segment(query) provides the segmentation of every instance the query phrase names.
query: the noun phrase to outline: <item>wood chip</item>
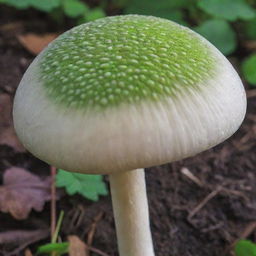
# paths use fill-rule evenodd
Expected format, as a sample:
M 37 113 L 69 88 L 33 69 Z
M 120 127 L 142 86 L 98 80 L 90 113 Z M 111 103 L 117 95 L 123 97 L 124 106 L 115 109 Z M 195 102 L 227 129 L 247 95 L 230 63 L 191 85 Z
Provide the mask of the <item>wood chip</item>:
M 24 256 L 33 256 L 33 255 L 30 249 L 28 248 L 27 248 L 24 253 Z
M 76 236 L 74 235 L 70 235 L 72 236 L 68 236 L 69 246 L 69 256 L 88 256 L 87 248 L 86 244 L 82 241 Z

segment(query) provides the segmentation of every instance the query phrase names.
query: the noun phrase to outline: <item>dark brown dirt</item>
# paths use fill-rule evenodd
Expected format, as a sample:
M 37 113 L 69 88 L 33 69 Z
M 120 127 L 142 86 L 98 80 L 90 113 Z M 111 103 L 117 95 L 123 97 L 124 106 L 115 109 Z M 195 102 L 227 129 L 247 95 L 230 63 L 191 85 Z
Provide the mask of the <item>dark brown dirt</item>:
M 242 236 L 244 231 L 256 222 L 256 110 L 256 97 L 251 97 L 248 101 L 248 111 L 245 121 L 239 131 L 231 138 L 221 145 L 190 159 L 159 167 L 148 168 L 146 175 L 150 212 L 152 230 L 156 256 L 231 256 L 229 249 L 234 241 Z M 101 198 L 98 202 L 93 203 L 79 196 L 70 197 L 66 195 L 58 202 L 58 210 L 63 209 L 65 213 L 61 234 L 63 241 L 69 234 L 75 234 L 85 241 L 96 216 L 103 212 L 103 216 L 98 223 L 92 246 L 111 256 L 118 256 L 110 196 Z M 21 19 L 14 19 L 17 24 L 4 17 L 0 23 L 0 94 L 7 94 L 13 96 L 19 81 L 26 68 L 34 57 L 24 50 L 17 41 L 16 35 L 28 29 Z M 49 175 L 49 166 L 27 153 L 16 152 L 11 146 L 0 145 L 0 174 L 10 166 L 16 166 L 23 167 L 41 176 Z M 22 221 L 15 220 L 8 214 L 0 213 L 0 233 L 5 231 L 26 229 L 27 230 L 44 229 L 50 226 L 50 205 L 48 202 L 42 212 L 32 212 L 29 219 Z M 6 253 L 17 248 L 20 244 L 5 244 L 0 247 L 0 255 L 7 255 Z M 182 172 L 182 168 L 186 168 L 199 180 L 198 184 Z M 252 230 L 244 233 L 244 235 L 256 241 L 256 230 Z M 49 241 L 48 239 L 31 246 L 33 252 L 39 244 Z M 25 255 L 22 250 L 14 255 Z M 91 256 L 100 255 L 91 252 Z M 200 204 L 202 208 L 195 208 Z

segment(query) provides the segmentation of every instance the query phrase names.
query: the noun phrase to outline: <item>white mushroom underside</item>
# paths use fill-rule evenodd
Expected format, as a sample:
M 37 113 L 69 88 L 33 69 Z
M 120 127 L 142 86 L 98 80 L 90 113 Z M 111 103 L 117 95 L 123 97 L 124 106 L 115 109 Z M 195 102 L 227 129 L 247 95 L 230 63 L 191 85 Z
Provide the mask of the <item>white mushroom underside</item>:
M 165 163 L 191 156 L 209 148 L 221 142 L 233 134 L 240 125 L 244 117 L 246 108 L 246 99 L 243 86 L 236 72 L 226 59 L 222 58 L 218 68 L 218 76 L 205 82 L 200 91 L 185 88 L 175 99 L 170 97 L 161 102 L 155 103 L 145 101 L 134 106 L 128 105 L 108 109 L 101 112 L 76 110 L 54 105 L 51 99 L 46 97 L 45 90 L 36 76 L 25 75 L 18 89 L 14 104 L 14 121 L 16 132 L 26 148 L 36 156 L 52 165 L 67 170 L 95 174 L 100 174 L 147 167 Z M 29 74 L 36 74 L 38 66 L 35 61 L 30 68 Z

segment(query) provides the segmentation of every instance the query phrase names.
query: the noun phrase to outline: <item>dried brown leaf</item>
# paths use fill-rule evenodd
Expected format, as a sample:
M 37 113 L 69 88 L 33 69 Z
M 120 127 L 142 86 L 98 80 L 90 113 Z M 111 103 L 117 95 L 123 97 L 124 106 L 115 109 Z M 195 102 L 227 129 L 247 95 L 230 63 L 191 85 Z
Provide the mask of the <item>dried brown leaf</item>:
M 19 35 L 18 38 L 19 42 L 30 52 L 35 55 L 36 55 L 42 51 L 46 46 L 58 36 L 57 34 L 52 33 L 42 35 L 38 35 L 31 33 L 27 33 L 29 34 Z
M 70 235 L 72 236 L 68 236 L 69 246 L 69 256 L 88 256 L 88 253 L 86 244 L 82 241 L 76 236 L 74 235 Z
M 49 234 L 49 230 L 47 229 L 42 229 L 38 230 L 16 230 L 0 232 L 0 245 L 3 244 L 10 244 L 19 245 L 25 243 L 26 243 L 29 241 L 36 241 L 44 238 L 48 236 Z
M 46 179 L 44 180 L 22 168 L 13 167 L 6 170 L 3 176 L 3 186 L 0 186 L 0 211 L 5 212 L 9 212 L 14 218 L 19 219 L 26 219 L 32 209 L 34 209 L 38 211 L 42 210 L 45 202 L 51 199 L 50 189 L 51 185 L 50 179 Z
M 23 152 L 25 151 L 25 149 L 21 144 L 18 139 L 15 133 L 12 120 L 12 100 L 10 95 L 5 93 L 1 94 L 0 95 L 0 144 L 5 144 L 10 146 L 14 148 L 16 151 Z

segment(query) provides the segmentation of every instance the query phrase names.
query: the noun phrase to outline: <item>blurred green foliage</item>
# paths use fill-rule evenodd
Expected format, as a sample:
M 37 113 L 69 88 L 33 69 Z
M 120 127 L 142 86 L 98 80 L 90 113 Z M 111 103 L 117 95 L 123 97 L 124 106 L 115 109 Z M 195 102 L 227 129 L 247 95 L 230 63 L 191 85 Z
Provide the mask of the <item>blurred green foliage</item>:
M 251 84 L 255 86 L 256 86 L 256 54 L 254 54 L 247 58 L 246 58 L 242 64 L 242 68 L 243 74 L 247 81 Z
M 151 15 L 169 19 L 191 28 L 202 35 L 215 45 L 223 54 L 227 55 L 236 54 L 240 56 L 239 47 L 243 47 L 243 43 L 250 40 L 256 40 L 256 0 L 157 0 L 100 0 L 96 1 L 84 0 L 0 0 L 0 4 L 5 4 L 23 10 L 29 8 L 34 8 L 41 11 L 50 13 L 48 14 L 57 21 L 65 16 L 73 20 L 78 24 L 94 20 L 108 15 L 123 14 L 138 14 Z M 256 69 L 254 57 L 247 56 L 245 63 L 242 63 L 244 77 L 251 85 L 255 85 L 255 77 Z M 249 55 L 254 53 L 245 49 L 242 55 Z M 89 6 L 93 3 L 93 7 Z
M 130 0 L 126 7 L 125 8 L 124 13 L 129 14 L 137 14 L 152 15 L 172 20 L 182 24 L 187 24 L 184 19 L 184 15 L 182 12 L 181 8 L 182 8 L 186 5 L 188 1 L 186 0 L 157 0 L 159 1 L 151 0 Z
M 48 12 L 57 7 L 60 5 L 61 0 L 46 0 L 42 1 L 38 0 L 0 0 L 0 2 L 17 8 L 18 9 L 26 9 L 30 7 L 32 7 L 42 11 Z
M 231 21 L 235 21 L 239 19 L 247 20 L 251 19 L 255 17 L 255 11 L 248 3 L 243 0 L 201 0 L 199 1 L 198 2 L 198 7 L 210 15 L 215 17 L 220 18 Z
M 22 10 L 30 8 L 34 8 L 40 11 L 47 12 L 53 12 L 52 16 L 60 19 L 61 15 L 56 15 L 56 13 L 61 12 L 66 16 L 70 18 L 77 18 L 77 23 L 86 22 L 107 16 L 102 8 L 89 8 L 85 1 L 77 0 L 0 0 L 0 3 L 2 3 L 16 8 Z
M 87 12 L 89 8 L 84 3 L 77 0 L 63 0 L 63 10 L 64 12 L 68 17 L 75 18 L 80 16 Z
M 256 18 L 255 18 L 251 20 L 246 23 L 245 24 L 245 30 L 246 36 L 249 38 L 247 39 L 255 40 L 256 38 Z
M 230 54 L 231 53 L 236 49 L 237 43 L 236 39 L 236 35 L 230 24 L 227 21 L 219 19 L 209 19 L 204 22 L 195 28 L 195 31 L 202 35 L 203 36 L 213 43 L 219 50 L 226 54 Z

